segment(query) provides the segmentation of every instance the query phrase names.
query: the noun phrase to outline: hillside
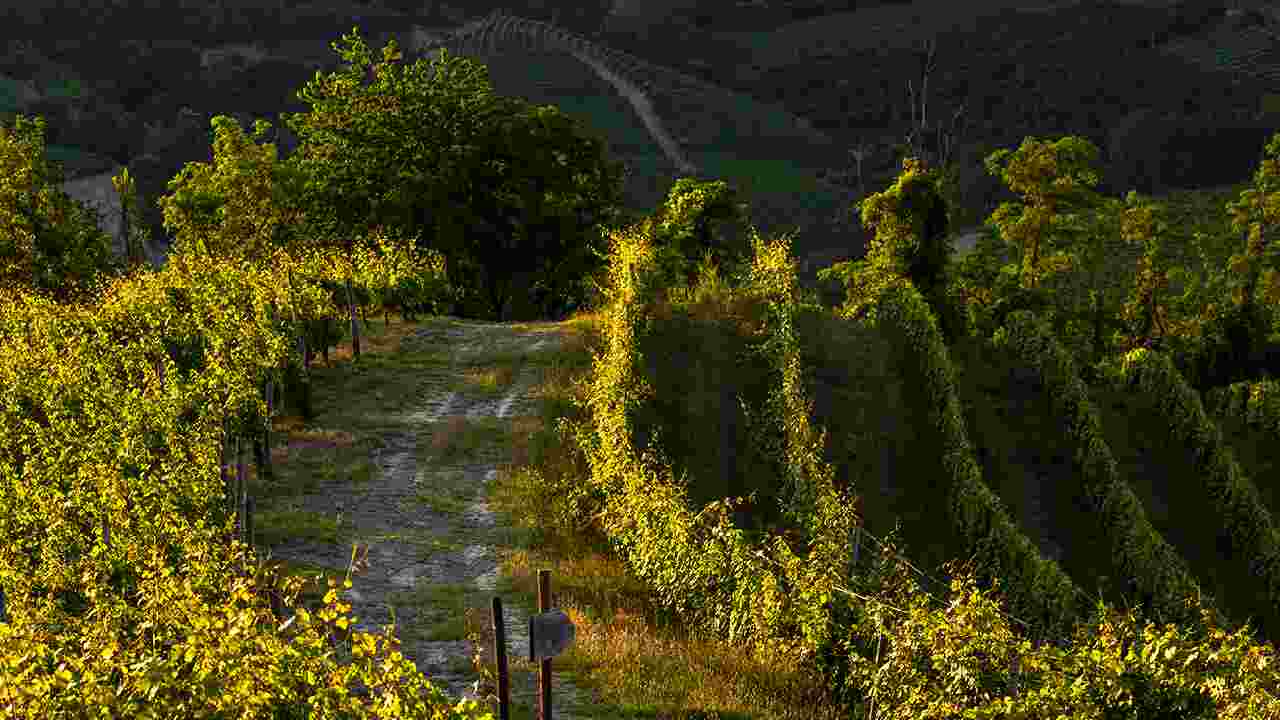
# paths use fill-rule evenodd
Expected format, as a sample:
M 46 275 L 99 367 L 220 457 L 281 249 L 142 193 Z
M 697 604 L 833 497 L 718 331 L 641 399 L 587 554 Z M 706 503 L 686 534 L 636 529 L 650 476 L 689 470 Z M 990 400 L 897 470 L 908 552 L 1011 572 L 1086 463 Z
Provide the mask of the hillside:
M 659 610 L 585 520 L 567 515 L 565 489 L 585 482 L 573 450 L 553 431 L 558 417 L 583 419 L 570 405 L 589 376 L 590 352 L 601 352 L 606 332 L 597 314 L 555 324 L 473 324 L 450 318 L 368 325 L 369 342 L 357 373 L 346 343 L 333 348 L 334 363 L 316 371 L 318 411 L 312 423 L 285 414 L 275 420 L 278 442 L 275 483 L 252 486 L 264 499 L 259 551 L 273 550 L 287 572 L 341 572 L 355 544 L 379 568 L 358 579 L 350 600 L 363 625 L 384 615 L 380 574 L 402 572 L 405 534 L 426 532 L 438 568 L 435 577 L 454 577 L 450 558 L 481 558 L 480 542 L 490 544 L 507 579 L 435 600 L 458 614 L 468 607 L 482 609 L 484 592 L 530 593 L 530 567 L 553 566 L 561 604 L 579 625 L 579 640 L 564 658 L 565 712 L 574 717 L 616 717 L 642 696 L 657 709 L 741 712 L 744 717 L 825 717 L 815 707 L 800 715 L 792 704 L 807 680 L 769 701 L 747 689 L 761 671 L 726 648 L 703 648 L 706 660 L 738 666 L 701 665 L 669 644 L 676 637 Z M 946 593 L 947 575 L 939 566 L 964 544 L 945 498 L 950 481 L 931 401 L 900 337 L 811 308 L 796 321 L 811 422 L 828 433 L 823 458 L 834 467 L 836 483 L 856 493 L 864 526 L 863 553 L 894 532 L 921 589 L 940 599 Z M 647 359 L 642 374 L 657 391 L 636 416 L 636 443 L 649 444 L 658 431 L 675 476 L 684 476 L 691 506 L 754 492 L 755 501 L 734 515 L 735 524 L 758 533 L 785 524 L 774 505 L 782 492 L 739 404 L 760 408 L 771 383 L 768 367 L 749 359 L 748 345 L 766 318 L 720 291 L 689 304 L 677 299 L 652 308 L 654 321 L 637 350 Z M 983 482 L 1042 556 L 1062 566 L 1086 605 L 1099 599 L 1119 608 L 1138 600 L 1107 542 L 1105 518 L 1089 507 L 1075 443 L 1046 376 L 987 342 L 973 338 L 952 349 L 958 399 Z M 1122 484 L 1132 489 L 1146 518 L 1188 564 L 1197 580 L 1235 622 L 1270 618 L 1246 565 L 1220 555 L 1204 480 L 1169 438 L 1155 399 L 1134 388 L 1122 391 L 1096 384 L 1088 387 Z M 1225 435 L 1275 513 L 1273 438 L 1257 428 Z M 421 478 L 425 458 L 432 473 L 457 465 L 461 473 L 418 495 L 415 528 L 397 531 L 401 510 L 375 510 L 393 501 L 388 483 L 413 471 Z M 566 337 L 563 351 L 493 353 L 497 344 L 533 332 Z M 470 680 L 440 666 L 437 651 L 406 641 L 406 652 L 426 671 L 456 685 Z M 485 501 L 497 512 L 496 536 L 472 526 Z M 635 627 L 615 608 L 640 608 L 648 619 Z M 632 647 L 623 634 L 650 632 L 649 648 Z M 305 480 L 321 464 L 328 469 L 320 486 Z M 713 694 L 693 691 L 706 671 Z M 542 398 L 541 406 L 512 403 L 516 396 Z M 405 620 L 410 639 L 424 625 Z M 427 632 L 444 638 L 441 618 Z M 626 683 L 616 674 L 622 664 L 631 668 Z M 403 452 L 399 460 L 380 460 L 388 451 Z M 474 393 L 492 400 L 472 407 Z
M 1062 326 L 1044 330 L 1030 313 L 1011 317 L 998 339 L 975 333 L 943 345 L 911 291 L 888 295 L 879 321 L 841 315 L 842 288 L 815 275 L 835 261 L 862 258 L 868 233 L 848 212 L 857 200 L 884 189 L 900 168 L 897 145 L 912 125 L 905 80 L 919 77 L 917 41 L 937 37 L 939 62 L 928 88 L 931 119 L 968 108 L 948 234 L 961 260 L 997 203 L 1018 197 L 981 169 L 982 157 L 1030 137 L 1085 136 L 1102 148 L 1100 192 L 1113 198 L 1132 188 L 1168 206 L 1168 265 L 1198 274 L 1222 269 L 1242 245 L 1223 207 L 1246 190 L 1262 155 L 1254 146 L 1276 117 L 1262 112 L 1280 61 L 1255 46 L 1266 23 L 1235 27 L 1241 16 L 1144 3 L 981 4 L 982 12 L 955 16 L 956 3 L 898 3 L 822 14 L 769 28 L 704 18 L 686 4 L 663 20 L 634 9 L 628 22 L 578 15 L 570 43 L 582 57 L 541 47 L 557 26 L 525 24 L 466 52 L 485 63 L 496 91 L 559 107 L 589 124 L 633 171 L 624 192 L 628 210 L 651 212 L 680 173 L 645 119 L 605 75 L 623 75 L 704 179 L 725 178 L 745 194 L 763 238 L 798 227 L 789 256 L 770 260 L 782 277 L 794 259 L 801 292 L 785 304 L 711 278 L 696 288 L 662 287 L 646 300 L 587 309 L 561 321 L 515 315 L 520 322 L 479 321 L 449 313 L 408 322 L 395 306 L 360 307 L 361 357 L 344 327 L 311 369 L 315 412 L 276 406 L 271 475 L 248 465 L 258 557 L 287 575 L 320 577 L 303 596 L 308 608 L 321 607 L 325 580 L 353 573 L 351 630 L 330 639 L 340 657 L 351 634 L 395 622 L 405 658 L 454 696 L 486 696 L 492 639 L 487 601 L 505 598 L 519 717 L 532 717 L 534 667 L 521 654 L 539 568 L 553 567 L 556 602 L 579 628 L 573 647 L 555 662 L 557 716 L 583 718 L 871 716 L 871 699 L 830 693 L 855 686 L 849 658 L 862 657 L 866 678 L 927 661 L 926 608 L 989 645 L 991 655 L 1018 654 L 1005 691 L 1012 697 L 1042 648 L 1075 646 L 1117 685 L 1128 643 L 1093 628 L 1052 632 L 1055 587 L 1086 613 L 1097 602 L 1154 613 L 1184 589 L 1221 612 L 1223 626 L 1273 650 L 1280 633 L 1274 566 L 1280 496 L 1280 429 L 1255 401 L 1248 414 L 1218 402 L 1226 382 L 1200 390 L 1172 364 L 1173 335 L 1192 336 L 1201 299 L 1173 302 L 1191 281 L 1173 281 L 1161 296 L 1177 323 L 1162 351 L 1132 354 L 1127 372 L 1081 361 Z M 84 68 L 80 104 L 43 97 L 14 107 L 50 109 L 63 158 L 105 141 L 106 116 L 116 112 L 146 129 L 116 145 L 155 192 L 183 161 L 209 159 L 201 125 L 214 113 L 249 117 L 306 109 L 287 95 L 317 69 L 318 52 L 284 31 L 290 16 L 337 28 L 361 13 L 379 42 L 393 36 L 418 57 L 450 29 L 486 16 L 442 6 L 418 12 L 383 5 L 278 10 L 279 36 L 255 42 L 233 26 L 216 43 L 137 41 L 141 59 L 127 69 L 76 65 L 75 49 L 46 53 L 64 67 Z M 914 618 L 885 624 L 923 633 L 882 662 L 878 647 L 825 645 L 822 658 L 752 649 L 682 607 L 681 585 L 724 558 L 726 586 L 757 570 L 749 552 L 802 548 L 814 516 L 791 513 L 790 426 L 776 417 L 779 388 L 798 395 L 806 423 L 826 435 L 817 456 L 860 521 L 848 545 L 856 572 L 819 602 L 811 587 L 740 587 L 733 613 L 786 598 L 802 607 L 842 607 L 841 633 L 872 614 L 852 598 L 883 578 L 870 570 L 875 556 L 903 562 Z M 608 400 L 625 409 L 626 446 L 659 451 L 672 482 L 649 478 L 651 494 L 608 486 L 600 458 L 587 458 L 568 431 L 602 432 L 598 411 Z M 1143 248 L 1106 236 L 1100 269 L 1074 268 L 1052 281 L 1060 297 L 1085 309 L 1095 295 L 1116 308 L 1134 293 Z M 639 548 L 612 503 L 629 494 L 682 508 L 653 522 L 694 549 Z M 968 561 L 1000 608 L 978 619 L 962 614 L 948 561 Z M 1133 717 L 1214 718 L 1207 692 L 1180 689 Z M 622 368 L 652 390 L 632 397 L 605 393 Z M 959 695 L 938 670 L 894 683 Z M 1273 665 L 1251 692 L 1280 708 Z M 1275 384 L 1259 370 L 1235 388 L 1260 398 Z M 936 659 L 977 676 L 987 656 Z M 779 327 L 794 335 L 795 363 L 779 368 L 782 349 Z M 1275 368 L 1276 335 L 1261 339 L 1261 367 Z M 677 56 L 654 46 L 662 31 L 690 50 Z M 1220 65 L 1206 59 L 1207 42 L 1239 53 Z M 847 167 L 858 141 L 867 141 L 861 176 Z M 1195 232 L 1207 238 L 1204 259 L 1192 249 Z M 1143 640 L 1141 663 L 1164 641 Z M 727 524 L 706 532 L 723 506 Z
M 912 125 L 907 83 L 920 87 L 920 52 L 926 39 L 937 39 L 937 66 L 929 81 L 927 103 L 930 143 L 935 129 L 951 130 L 954 111 L 965 108 L 955 127 L 961 204 L 955 208 L 955 232 L 976 226 L 997 201 L 1012 199 L 981 167 L 981 157 L 1030 135 L 1082 134 L 1102 148 L 1104 190 L 1116 196 L 1132 186 L 1151 193 L 1150 178 L 1137 174 L 1136 157 L 1160 153 L 1160 147 L 1136 144 L 1119 157 L 1117 129 L 1136 112 L 1204 112 L 1253 117 L 1265 92 L 1277 90 L 1265 74 L 1269 61 L 1244 45 L 1231 65 L 1202 67 L 1205 43 L 1230 50 L 1233 36 L 1248 44 L 1256 27 L 1224 28 L 1227 16 L 1181 18 L 1167 3 L 1066 4 L 1049 12 L 1030 12 L 1011 3 L 981 3 L 971 14 L 956 16 L 959 5 L 921 0 L 787 21 L 784 8 L 723 10 L 697 26 L 687 11 L 638 27 L 603 27 L 605 8 L 505 7 L 518 16 L 553 22 L 591 41 L 629 54 L 663 69 L 643 75 L 656 111 L 708 176 L 722 177 L 747 191 L 763 232 L 799 227 L 796 249 L 810 287 L 819 264 L 840 253 L 859 258 L 869 236 L 849 209 L 864 194 L 886 186 L 899 168 L 895 149 Z M 62 15 L 45 40 L 37 34 L 8 61 L 17 77 L 31 77 L 32 68 L 57 62 L 56 78 L 74 67 L 87 98 L 78 120 L 52 98 L 30 106 L 84 148 L 132 165 L 142 195 L 154 197 L 187 160 L 205 160 L 208 118 L 228 111 L 250 125 L 253 118 L 306 109 L 290 96 L 318 67 L 336 66 L 326 42 L 356 23 L 377 44 L 393 37 L 405 48 L 413 48 L 415 27 L 434 33 L 485 16 L 493 7 L 452 8 L 446 4 L 418 10 L 377 4 L 301 6 L 284 16 L 241 16 L 255 30 L 249 37 L 232 21 L 198 39 L 141 37 L 126 15 L 95 19 L 98 38 L 116 32 L 131 38 L 127 54 L 97 52 L 95 41 L 70 45 L 64 38 L 76 21 Z M 607 136 L 615 152 L 635 171 L 625 195 L 628 209 L 649 211 L 675 174 L 622 99 L 583 66 L 509 43 L 500 52 L 484 54 L 498 92 L 553 103 L 582 117 Z M 1248 142 L 1228 159 L 1198 150 L 1199 162 L 1232 162 L 1233 181 L 1246 178 L 1261 151 Z M 755 129 L 780 126 L 802 122 L 833 140 L 821 141 L 793 132 L 766 138 Z M 211 62 L 213 49 L 254 47 L 242 62 Z M 860 184 L 848 151 L 866 142 Z M 1125 57 L 1117 67 L 1086 67 L 1091 58 Z M 195 110 L 200 121 L 189 125 L 174 117 L 183 105 Z M 156 208 L 145 212 L 153 233 L 164 237 Z M 683 79 L 688 76 L 725 90 L 711 94 Z M 670 53 L 670 40 L 697 53 Z M 283 150 L 293 142 L 276 122 Z

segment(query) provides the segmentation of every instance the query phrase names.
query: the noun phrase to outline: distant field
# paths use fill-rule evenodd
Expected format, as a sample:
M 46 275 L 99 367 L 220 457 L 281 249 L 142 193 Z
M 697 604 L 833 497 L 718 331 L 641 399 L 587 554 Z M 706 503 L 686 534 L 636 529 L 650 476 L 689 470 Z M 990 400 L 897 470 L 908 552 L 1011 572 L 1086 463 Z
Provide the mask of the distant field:
M 861 246 L 861 238 L 837 230 L 837 224 L 851 216 L 852 191 L 815 180 L 820 171 L 849 170 L 848 146 L 838 139 L 823 139 L 778 103 L 765 102 L 741 92 L 711 88 L 679 74 L 653 70 L 658 89 L 651 98 L 656 113 L 690 159 L 702 169 L 704 178 L 723 178 L 748 191 L 762 230 L 797 225 L 801 228 L 794 250 L 799 256 L 834 247 Z M 576 59 L 562 54 L 539 54 L 513 48 L 506 52 L 483 58 L 495 88 L 500 94 L 521 96 L 537 104 L 552 104 L 583 121 L 606 138 L 615 157 L 624 158 L 634 171 L 626 199 L 631 208 L 646 211 L 661 201 L 675 173 L 628 101 Z M 796 60 L 817 55 L 840 55 L 843 49 L 857 46 L 914 49 L 931 36 L 964 32 L 1000 13 L 1027 10 L 1021 3 L 1007 0 L 981 3 L 919 2 L 909 5 L 883 6 L 789 24 L 772 32 L 714 34 L 718 42 L 686 52 L 714 61 L 716 44 L 746 47 L 757 66 L 797 69 Z M 325 36 L 303 41 L 287 33 L 289 39 L 274 39 L 276 50 L 337 62 Z M 406 31 L 398 18 L 378 18 L 361 31 Z M 880 75 L 892 68 L 870 64 L 865 54 L 845 61 L 864 68 L 863 74 Z M 873 91 L 850 112 L 885 105 Z M 904 89 L 892 81 L 884 90 L 901 106 Z M 50 150 L 59 159 L 70 159 L 76 152 L 72 147 Z M 0 82 L 0 111 L 5 110 L 6 86 Z M 868 190 L 878 189 L 868 173 Z M 683 58 L 670 58 L 671 65 L 679 65 Z M 1049 37 L 1063 28 L 1048 28 Z
M 20 98 L 20 83 L 12 78 L 0 76 L 0 120 L 8 127 L 21 107 Z M 99 159 L 77 147 L 64 145 L 47 145 L 46 152 L 49 160 L 68 164 L 70 170 L 74 173 L 74 168 L 81 164 L 99 164 Z M 56 84 L 50 88 L 42 88 L 45 97 L 79 97 L 80 89 L 78 82 L 68 81 Z
M 752 51 L 754 63 L 764 67 L 787 66 L 808 57 L 850 48 L 862 49 L 909 50 L 918 49 L 925 40 L 941 35 L 972 32 L 989 17 L 1005 13 L 1046 13 L 1081 4 L 1079 0 L 1040 0 L 1036 3 L 1013 0 L 972 0 L 966 3 L 949 0 L 918 0 L 912 3 L 874 6 L 795 22 L 771 31 L 715 33 L 718 39 L 732 41 Z M 1116 0 L 1117 4 L 1157 8 L 1174 4 L 1175 0 Z
M 619 152 L 659 152 L 658 148 L 627 101 L 582 63 L 565 54 L 514 51 L 475 58 L 487 66 L 490 81 L 497 94 L 522 98 L 536 105 L 554 105 L 566 113 L 583 119 L 592 129 L 605 135 L 614 149 Z
M 7 113 L 15 112 L 20 106 L 20 102 L 23 92 L 22 83 L 10 77 L 4 76 L 0 76 L 0 112 Z
M 752 52 L 752 63 L 767 68 L 784 66 L 801 62 L 805 58 L 825 53 L 842 54 L 841 50 L 874 48 L 909 50 L 918 48 L 923 41 L 944 33 L 973 32 L 981 16 L 975 13 L 975 6 L 984 5 L 983 14 L 995 14 L 1027 3 L 1010 2 L 962 3 L 954 2 L 918 3 L 902 6 L 882 6 L 835 14 L 789 24 L 771 32 L 716 33 L 718 38 L 733 41 Z
M 671 74 L 657 76 L 663 92 L 651 97 L 656 114 L 707 179 L 724 179 L 739 188 L 751 188 L 747 196 L 762 233 L 798 224 L 802 229 L 795 246 L 797 254 L 848 239 L 830 236 L 830 217 L 845 211 L 851 199 L 846 191 L 818 184 L 815 170 L 836 168 L 845 159 L 838 145 L 817 141 L 780 108 L 739 93 L 704 90 Z M 521 97 L 540 105 L 549 103 L 581 119 L 606 137 L 616 157 L 625 159 L 633 174 L 626 199 L 630 208 L 647 212 L 663 200 L 676 172 L 654 142 L 629 102 L 583 65 L 569 56 L 513 50 L 483 57 L 496 93 Z
M 1081 0 L 1041 0 L 1034 2 L 1015 0 L 972 0 L 965 2 L 950 0 L 917 0 L 911 3 L 875 6 L 799 21 L 768 32 L 716 33 L 717 37 L 740 40 L 743 46 L 755 50 L 755 63 L 765 66 L 787 65 L 808 54 L 816 54 L 842 47 L 897 49 L 915 49 L 925 40 L 940 35 L 971 32 L 986 18 L 1006 12 L 1029 13 L 1046 13 L 1079 5 Z M 1139 7 L 1160 8 L 1176 4 L 1177 0 L 1114 0 L 1115 4 Z

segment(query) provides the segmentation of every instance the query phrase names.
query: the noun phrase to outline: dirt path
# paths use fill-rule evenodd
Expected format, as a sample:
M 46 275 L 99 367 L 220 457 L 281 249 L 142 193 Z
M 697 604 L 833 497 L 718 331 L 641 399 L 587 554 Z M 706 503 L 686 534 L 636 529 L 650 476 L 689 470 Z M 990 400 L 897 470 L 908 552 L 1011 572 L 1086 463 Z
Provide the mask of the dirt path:
M 505 531 L 486 504 L 487 486 L 510 456 L 506 439 L 513 417 L 537 414 L 531 388 L 538 383 L 540 367 L 556 351 L 564 329 L 553 323 L 508 324 L 478 323 L 445 318 L 428 320 L 400 340 L 400 351 L 361 359 L 362 369 L 338 389 L 332 403 L 318 396 L 320 414 L 306 431 L 313 435 L 349 432 L 348 452 L 335 447 L 333 458 L 350 464 L 316 483 L 313 469 L 292 461 L 289 448 L 282 448 L 281 484 L 294 489 L 260 501 L 260 551 L 294 569 L 320 569 L 342 578 L 352 560 L 353 546 L 367 551 L 367 567 L 353 574 L 352 588 L 340 597 L 351 605 L 355 631 L 376 633 L 392 621 L 393 606 L 400 649 L 432 683 L 455 697 L 473 697 L 477 676 L 471 665 L 472 647 L 462 636 L 463 613 L 467 607 L 487 607 L 499 587 L 496 551 Z M 530 599 L 503 595 L 509 655 L 515 659 L 528 652 L 527 621 Z M 560 674 L 553 684 L 556 718 L 569 718 L 578 690 Z M 534 688 L 515 683 L 512 702 L 534 703 Z M 294 447 L 325 445 L 299 438 L 307 433 L 291 433 Z M 364 386 L 360 393 L 350 387 L 356 381 Z

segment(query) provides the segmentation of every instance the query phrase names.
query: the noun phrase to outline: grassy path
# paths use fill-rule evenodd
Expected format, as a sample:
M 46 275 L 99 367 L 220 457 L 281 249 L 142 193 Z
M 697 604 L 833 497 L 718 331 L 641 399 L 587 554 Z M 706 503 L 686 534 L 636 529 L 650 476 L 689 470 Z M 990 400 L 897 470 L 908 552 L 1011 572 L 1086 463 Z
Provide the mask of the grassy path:
M 341 596 L 352 608 L 354 631 L 377 633 L 394 620 L 402 652 L 435 684 L 455 696 L 475 694 L 477 678 L 466 633 L 478 623 L 489 624 L 489 601 L 496 593 L 504 598 L 509 650 L 516 671 L 528 647 L 527 618 L 532 598 L 515 598 L 499 579 L 495 547 L 504 543 L 504 529 L 486 503 L 487 487 L 510 454 L 507 438 L 514 418 L 531 411 L 530 388 L 536 384 L 540 364 L 555 353 L 561 338 L 554 323 L 515 325 L 468 322 L 442 318 L 384 328 L 376 322 L 363 340 L 360 363 L 351 364 L 348 347 L 340 347 L 330 367 L 315 367 L 315 419 L 306 425 L 298 417 L 277 418 L 273 454 L 275 478 L 253 487 L 259 504 L 255 538 L 259 553 L 288 573 L 314 577 L 318 571 L 341 582 L 351 565 L 353 587 Z M 562 675 L 555 678 L 555 716 L 569 718 L 577 690 Z M 514 673 L 513 704 L 533 707 L 535 690 L 529 673 Z M 304 594 L 304 601 L 318 608 L 322 592 Z M 344 638 L 337 639 L 339 657 L 347 657 Z

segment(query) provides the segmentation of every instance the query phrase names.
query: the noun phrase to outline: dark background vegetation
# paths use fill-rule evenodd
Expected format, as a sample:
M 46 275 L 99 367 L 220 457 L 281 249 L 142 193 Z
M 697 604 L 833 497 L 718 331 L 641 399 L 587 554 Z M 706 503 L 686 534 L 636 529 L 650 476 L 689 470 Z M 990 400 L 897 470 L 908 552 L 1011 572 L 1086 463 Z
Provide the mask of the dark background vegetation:
M 6 53 L 0 60 L 0 74 L 41 86 L 69 73 L 83 80 L 79 99 L 49 98 L 22 109 L 47 118 L 50 144 L 71 145 L 130 166 L 143 198 L 155 198 L 186 161 L 210 159 L 209 117 L 224 112 L 244 121 L 308 109 L 291 95 L 319 70 L 334 70 L 341 61 L 327 46 L 356 23 L 374 48 L 416 26 L 444 30 L 499 9 L 558 24 L 609 46 L 768 102 L 778 102 L 835 140 L 832 146 L 741 147 L 743 156 L 793 157 L 797 167 L 849 188 L 849 206 L 861 195 L 847 150 L 868 142 L 861 178 L 866 193 L 885 188 L 900 168 L 899 144 L 912 124 L 906 83 L 920 84 L 922 43 L 937 40 L 936 69 L 929 78 L 927 105 L 931 126 L 949 124 L 956 109 L 965 108 L 956 126 L 965 225 L 978 223 L 997 203 L 1014 197 L 982 168 L 982 159 L 996 148 L 1014 146 L 1026 136 L 1087 136 L 1102 150 L 1103 193 L 1114 194 L 1221 185 L 1250 177 L 1274 121 L 1258 118 L 1261 97 L 1277 89 L 1275 53 L 1252 53 L 1242 67 L 1227 71 L 1187 59 L 1170 50 L 1179 42 L 1261 27 L 1277 30 L 1276 21 L 1264 13 L 1226 14 L 1241 2 L 1081 2 L 1042 13 L 1023 1 L 898 3 L 801 1 L 746 4 L 723 0 L 623 3 L 610 15 L 608 3 L 525 0 L 457 3 L 377 1 L 317 4 L 227 1 L 214 3 L 120 2 L 88 10 L 83 3 L 35 1 L 5 8 L 0 30 Z M 859 257 L 868 233 L 848 217 L 812 229 L 795 242 L 798 257 Z M 753 63 L 742 33 L 777 30 L 779 49 L 797 44 L 784 39 L 815 23 L 844 27 L 839 43 L 799 44 L 794 56 Z M 200 51 L 236 43 L 256 43 L 289 59 L 201 64 Z M 143 217 L 156 236 L 164 237 L 159 210 L 149 203 Z M 787 198 L 760 229 L 785 228 Z M 629 193 L 634 210 L 650 210 L 655 193 Z M 296 142 L 275 122 L 283 154 Z M 805 262 L 803 278 L 810 284 L 817 263 Z

